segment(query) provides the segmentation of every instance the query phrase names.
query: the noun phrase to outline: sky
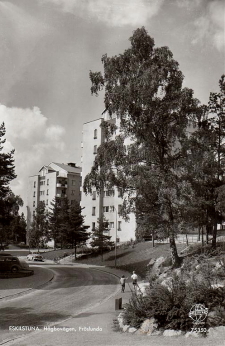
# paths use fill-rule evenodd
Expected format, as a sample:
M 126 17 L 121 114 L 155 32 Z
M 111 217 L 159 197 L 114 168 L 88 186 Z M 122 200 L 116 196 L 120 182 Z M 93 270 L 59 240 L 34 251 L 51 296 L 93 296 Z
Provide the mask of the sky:
M 80 166 L 81 156 L 82 127 L 85 122 L 99 118 L 104 108 L 103 99 L 104 95 L 92 96 L 90 90 L 89 71 L 102 71 L 101 56 L 106 53 L 110 56 L 120 54 L 131 45 L 129 40 L 135 29 L 144 26 L 155 42 L 155 47 L 168 46 L 178 62 L 185 77 L 183 86 L 194 89 L 194 95 L 205 105 L 208 101 L 210 92 L 219 92 L 218 82 L 225 69 L 225 2 L 220 0 L 21 0 L 0 0 L 0 124 L 4 121 L 6 129 L 6 140 L 4 151 L 15 149 L 14 155 L 17 178 L 12 181 L 11 188 L 14 193 L 22 197 L 26 207 L 28 177 L 37 174 L 41 167 L 52 162 L 64 163 L 75 162 Z

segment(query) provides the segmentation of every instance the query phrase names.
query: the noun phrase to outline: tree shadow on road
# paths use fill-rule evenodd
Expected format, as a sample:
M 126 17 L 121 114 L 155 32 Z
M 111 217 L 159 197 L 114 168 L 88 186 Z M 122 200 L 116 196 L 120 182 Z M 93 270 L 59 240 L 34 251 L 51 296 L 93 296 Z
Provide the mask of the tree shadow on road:
M 3 308 L 0 308 L 0 314 L 1 318 L 0 323 L 0 330 L 9 330 L 9 326 L 31 326 L 38 327 L 46 325 L 49 323 L 53 323 L 70 317 L 72 315 L 56 312 L 42 313 L 40 312 L 36 313 L 34 309 L 30 308 L 25 308 L 21 307 L 21 308 L 7 306 Z

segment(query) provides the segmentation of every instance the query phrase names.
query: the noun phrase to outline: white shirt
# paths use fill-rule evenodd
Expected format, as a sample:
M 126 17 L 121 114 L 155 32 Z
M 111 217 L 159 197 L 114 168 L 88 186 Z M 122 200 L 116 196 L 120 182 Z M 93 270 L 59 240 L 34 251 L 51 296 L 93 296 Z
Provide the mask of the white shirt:
M 134 280 L 137 280 L 138 276 L 135 274 L 134 274 L 130 277 Z
M 120 281 L 121 284 L 124 284 L 126 279 L 127 278 L 121 278 Z

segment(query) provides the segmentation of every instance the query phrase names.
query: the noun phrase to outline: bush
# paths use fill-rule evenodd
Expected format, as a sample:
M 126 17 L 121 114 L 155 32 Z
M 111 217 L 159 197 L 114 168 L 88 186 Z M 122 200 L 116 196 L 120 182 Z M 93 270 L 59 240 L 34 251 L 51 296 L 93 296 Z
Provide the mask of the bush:
M 130 300 L 128 304 L 126 304 L 124 317 L 124 324 L 127 324 L 133 326 L 131 327 L 139 328 L 143 321 L 153 316 L 151 306 L 151 299 L 148 297 L 144 297 L 141 295 L 137 295 L 136 293 L 132 293 L 131 299 Z
M 151 283 L 149 290 L 145 296 L 137 295 L 133 295 L 126 309 L 124 317 L 126 323 L 138 329 L 143 321 L 154 316 L 159 328 L 181 330 L 185 331 L 190 330 L 193 326 L 193 322 L 189 315 L 190 309 L 196 304 L 202 304 L 208 308 L 209 315 L 204 322 L 206 328 L 212 326 L 225 325 L 225 288 L 215 286 L 218 282 L 218 273 L 215 269 L 215 264 L 209 261 L 206 255 L 186 259 L 179 274 L 174 274 L 170 277 L 168 277 L 161 282 L 155 278 Z

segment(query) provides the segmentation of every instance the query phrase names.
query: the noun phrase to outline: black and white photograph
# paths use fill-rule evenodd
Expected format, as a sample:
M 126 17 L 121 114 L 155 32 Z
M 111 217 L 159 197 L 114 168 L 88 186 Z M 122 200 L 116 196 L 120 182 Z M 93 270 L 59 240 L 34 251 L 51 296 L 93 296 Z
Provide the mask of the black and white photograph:
M 225 346 L 225 0 L 0 0 L 0 345 L 33 346 Z

